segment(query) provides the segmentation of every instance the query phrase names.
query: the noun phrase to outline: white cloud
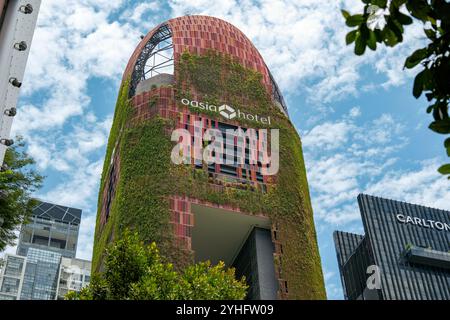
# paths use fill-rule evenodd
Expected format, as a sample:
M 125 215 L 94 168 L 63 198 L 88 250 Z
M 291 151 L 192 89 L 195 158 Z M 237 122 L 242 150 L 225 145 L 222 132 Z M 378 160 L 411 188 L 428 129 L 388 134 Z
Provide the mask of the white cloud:
M 80 230 L 77 247 L 77 258 L 88 260 L 92 260 L 93 241 L 95 228 L 96 218 L 96 212 L 85 211 L 83 213 L 80 228 Z
M 95 206 L 99 185 L 99 178 L 102 170 L 103 162 L 101 159 L 93 163 L 87 163 L 87 165 L 81 165 L 77 170 L 72 172 L 66 179 L 66 181 L 56 186 L 48 192 L 39 196 L 40 199 L 59 204 L 79 208 L 83 210 L 77 249 L 77 257 L 83 259 L 90 260 L 92 256 L 93 239 L 96 219 L 96 210 Z
M 347 141 L 349 132 L 352 130 L 352 124 L 343 121 L 334 123 L 330 122 L 326 122 L 322 124 L 316 126 L 308 132 L 303 136 L 303 143 L 309 146 L 313 146 L 317 148 L 328 150 L 334 149 L 340 146 Z
M 402 201 L 414 203 L 445 210 L 450 210 L 450 189 L 448 185 L 448 179 L 436 172 L 442 161 L 437 159 L 433 159 L 421 162 L 418 169 L 414 170 L 390 171 L 386 173 L 382 179 L 366 187 L 365 192 L 383 197 L 391 198 Z
M 353 222 L 360 221 L 360 215 L 356 200 L 357 195 L 362 192 L 393 199 L 445 209 L 449 209 L 450 190 L 448 186 L 448 180 L 437 172 L 437 168 L 442 159 L 434 159 L 417 163 L 403 158 L 397 153 L 408 144 L 405 126 L 395 117 L 389 114 L 383 114 L 375 119 L 362 122 L 359 117 L 357 126 L 355 116 L 360 116 L 360 110 L 352 108 L 348 115 L 344 115 L 335 121 L 317 125 L 304 135 L 303 140 L 309 183 L 311 189 L 314 212 L 317 219 L 333 227 L 348 225 Z
M 135 23 L 139 24 L 143 23 L 143 17 L 147 12 L 151 11 L 155 11 L 159 9 L 161 9 L 161 7 L 159 3 L 155 1 L 150 1 L 152 2 L 146 2 L 140 3 L 134 8 L 129 9 L 125 11 L 125 12 L 122 16 L 122 18 L 130 20 Z
M 87 92 L 88 81 L 94 77 L 101 77 L 118 82 L 131 53 L 139 40 L 139 32 L 127 23 L 120 24 L 109 20 L 109 15 L 121 5 L 122 1 L 63 1 L 47 0 L 42 3 L 41 9 L 25 76 L 23 90 L 24 96 L 31 98 L 36 92 L 46 92 L 39 100 L 39 104 L 33 103 L 22 105 L 12 130 L 23 134 L 35 130 L 51 130 L 62 127 L 68 120 L 83 115 L 91 100 Z
M 356 118 L 360 116 L 361 115 L 361 111 L 359 107 L 355 107 L 350 110 L 349 115 L 352 118 Z
M 303 142 L 309 182 L 312 193 L 313 206 L 316 217 L 323 222 L 336 226 L 346 224 L 360 219 L 359 211 L 356 204 L 356 197 L 368 183 L 381 179 L 384 173 L 395 165 L 398 160 L 394 154 L 409 142 L 403 136 L 404 126 L 391 115 L 383 114 L 377 118 L 360 123 L 361 110 L 355 106 L 349 112 L 333 122 L 329 121 L 314 127 L 303 135 Z M 360 124 L 356 125 L 356 119 Z
M 138 33 L 126 25 L 121 25 L 117 22 L 107 23 L 105 20 L 96 26 L 95 31 L 83 37 L 75 35 L 71 44 L 72 47 L 65 56 L 74 68 L 93 76 L 112 78 L 121 76 L 127 62 L 139 40 Z M 135 37 L 130 37 L 130 32 L 135 33 Z
M 324 277 L 326 281 L 335 276 L 336 273 L 332 271 L 325 271 L 324 273 Z
M 342 288 L 336 285 L 335 283 L 329 282 L 328 284 L 327 282 L 326 288 L 327 296 L 328 300 L 342 300 Z
M 96 122 L 85 121 L 78 124 L 66 127 L 66 131 L 51 131 L 44 134 L 29 134 L 25 136 L 28 147 L 28 152 L 36 161 L 38 168 L 41 170 L 51 169 L 67 173 L 78 172 L 82 166 L 87 166 L 92 163 L 91 155 L 102 149 L 106 144 L 108 138 L 112 120 L 112 116 L 108 116 L 105 120 Z M 91 117 L 88 114 L 87 118 Z
M 92 203 L 91 201 L 95 199 L 98 189 L 99 178 L 102 170 L 103 161 L 99 160 L 99 161 L 85 165 L 81 165 L 76 172 L 73 172 L 72 176 L 68 177 L 67 181 L 60 184 L 45 194 L 39 196 L 40 199 L 59 204 L 69 206 L 81 208 L 89 208 Z
M 380 46 L 376 53 L 369 51 L 362 57 L 354 56 L 353 46 L 345 46 L 345 35 L 350 29 L 346 27 L 340 9 L 344 8 L 353 13 L 362 12 L 362 3 L 358 1 L 343 0 L 339 1 L 315 0 L 292 1 L 288 0 L 232 1 L 211 2 L 204 0 L 169 0 L 175 16 L 184 15 L 186 12 L 216 16 L 232 23 L 242 30 L 253 42 L 262 54 L 283 90 L 288 93 L 307 93 L 310 102 L 317 104 L 328 103 L 357 94 L 364 88 L 370 88 L 361 83 L 366 79 L 361 79 L 360 72 L 363 67 L 374 67 L 374 71 L 385 76 L 381 83 L 371 85 L 372 89 L 402 85 L 413 73 L 402 70 L 404 60 L 418 46 L 424 42 L 419 25 L 407 27 L 404 43 L 391 50 Z
M 164 2 L 160 1 L 150 1 L 138 2 L 137 0 L 137 4 L 133 3 L 131 7 L 126 8 L 121 12 L 120 16 L 119 21 L 124 23 L 128 23 L 132 25 L 137 29 L 138 29 L 144 34 L 145 34 L 158 25 L 164 21 L 172 17 L 168 7 L 164 5 Z
M 90 32 L 96 28 L 100 24 L 105 21 L 107 17 L 103 11 L 97 11 L 93 8 L 83 7 L 77 7 L 73 12 L 66 20 L 66 25 L 67 23 L 68 28 L 82 33 Z

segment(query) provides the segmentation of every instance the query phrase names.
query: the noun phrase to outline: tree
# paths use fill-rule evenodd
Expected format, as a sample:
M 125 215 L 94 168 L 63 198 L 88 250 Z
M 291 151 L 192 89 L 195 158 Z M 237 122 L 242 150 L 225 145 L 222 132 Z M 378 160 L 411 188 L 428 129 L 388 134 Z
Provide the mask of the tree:
M 449 106 L 450 92 L 450 2 L 443 0 L 361 0 L 365 5 L 363 13 L 351 15 L 348 11 L 342 10 L 347 26 L 356 28 L 346 35 L 346 41 L 347 45 L 355 42 L 354 51 L 356 55 L 363 55 L 367 47 L 372 50 L 376 50 L 378 42 L 392 48 L 403 41 L 404 27 L 415 22 L 423 24 L 424 36 L 429 40 L 426 47 L 415 50 L 405 61 L 404 68 L 411 69 L 421 64 L 422 68 L 415 77 L 413 88 L 413 94 L 415 98 L 419 98 L 423 92 L 430 105 L 427 108 L 427 112 L 432 114 L 433 120 L 429 127 L 433 131 L 440 134 L 448 135 L 450 131 Z M 437 170 L 441 173 L 447 175 L 450 180 L 450 163 L 442 166 Z M 450 138 L 446 138 L 444 145 L 448 156 L 450 157 Z
M 92 277 L 90 285 L 82 289 L 80 293 L 71 292 L 66 295 L 66 299 L 71 300 L 197 300 L 231 300 L 245 299 L 247 287 L 244 278 L 236 281 L 234 269 L 226 269 L 223 261 L 213 267 L 208 261 L 189 266 L 181 272 L 175 271 L 172 264 L 164 262 L 158 251 L 156 244 L 146 245 L 139 241 L 138 235 L 127 230 L 122 238 L 110 246 L 107 250 L 105 258 L 105 268 L 103 272 Z
M 37 201 L 30 197 L 32 193 L 41 187 L 43 179 L 33 168 L 34 161 L 24 150 L 25 144 L 20 136 L 15 146 L 6 150 L 4 165 L 4 170 L 0 171 L 0 251 L 4 250 L 7 245 L 13 245 L 16 238 L 15 232 L 20 225 L 27 222 L 32 212 L 32 209 L 37 205 Z

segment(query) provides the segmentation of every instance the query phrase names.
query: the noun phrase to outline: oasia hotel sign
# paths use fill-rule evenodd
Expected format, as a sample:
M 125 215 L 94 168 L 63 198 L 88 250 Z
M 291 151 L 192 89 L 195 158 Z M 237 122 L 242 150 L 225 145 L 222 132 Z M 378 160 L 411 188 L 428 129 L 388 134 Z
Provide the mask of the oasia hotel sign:
M 232 120 L 236 118 L 238 119 L 242 119 L 259 123 L 266 125 L 271 125 L 271 120 L 270 116 L 265 117 L 255 114 L 245 113 L 238 109 L 232 107 L 226 104 L 222 105 L 218 107 L 214 105 L 203 102 L 194 101 L 184 98 L 181 99 L 181 103 L 186 106 L 190 106 L 190 107 L 208 111 L 213 112 L 219 113 L 223 117 L 228 120 Z

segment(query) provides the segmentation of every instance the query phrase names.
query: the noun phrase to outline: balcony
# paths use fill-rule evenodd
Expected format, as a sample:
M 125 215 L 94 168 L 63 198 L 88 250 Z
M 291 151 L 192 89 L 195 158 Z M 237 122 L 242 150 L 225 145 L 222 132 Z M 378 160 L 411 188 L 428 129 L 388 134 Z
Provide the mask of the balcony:
M 425 248 L 409 245 L 404 252 L 404 256 L 408 262 L 422 265 L 440 268 L 445 269 L 450 269 L 450 252 L 446 252 L 434 250 L 433 249 Z

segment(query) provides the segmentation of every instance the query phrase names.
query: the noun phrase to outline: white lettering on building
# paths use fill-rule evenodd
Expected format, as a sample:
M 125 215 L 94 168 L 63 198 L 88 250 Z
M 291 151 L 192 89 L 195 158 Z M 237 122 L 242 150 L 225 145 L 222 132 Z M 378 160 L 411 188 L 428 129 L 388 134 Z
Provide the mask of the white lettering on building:
M 396 217 L 399 222 L 406 224 L 411 224 L 426 228 L 436 229 L 442 231 L 450 231 L 450 225 L 447 223 L 416 217 L 412 217 L 407 215 L 401 214 L 397 214 Z
M 262 117 L 256 114 L 245 113 L 238 109 L 236 109 L 230 106 L 225 104 L 219 107 L 202 102 L 195 101 L 191 101 L 188 99 L 184 98 L 181 99 L 181 103 L 186 106 L 190 106 L 190 107 L 208 111 L 213 112 L 219 113 L 223 117 L 229 120 L 236 119 L 234 118 L 241 119 L 256 122 L 266 125 L 271 125 L 271 120 L 270 116 L 266 117 Z

